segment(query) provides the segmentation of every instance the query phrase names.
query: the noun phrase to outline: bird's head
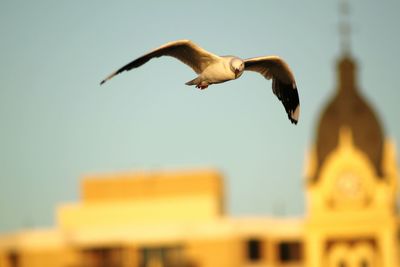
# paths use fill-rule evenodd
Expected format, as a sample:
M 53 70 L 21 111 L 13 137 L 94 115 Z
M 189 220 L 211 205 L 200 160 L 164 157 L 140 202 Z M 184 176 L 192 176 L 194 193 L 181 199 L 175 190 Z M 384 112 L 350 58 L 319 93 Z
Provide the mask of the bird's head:
M 232 58 L 231 62 L 230 63 L 231 70 L 233 71 L 235 75 L 235 79 L 240 77 L 242 74 L 244 70 L 244 61 L 238 58 Z

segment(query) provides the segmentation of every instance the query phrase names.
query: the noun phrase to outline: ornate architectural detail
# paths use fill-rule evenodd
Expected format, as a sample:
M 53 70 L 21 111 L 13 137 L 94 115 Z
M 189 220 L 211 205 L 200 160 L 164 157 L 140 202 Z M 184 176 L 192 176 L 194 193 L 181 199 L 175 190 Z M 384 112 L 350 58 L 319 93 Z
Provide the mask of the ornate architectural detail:
M 341 20 L 341 45 L 342 55 L 337 64 L 338 84 L 336 92 L 323 111 L 317 127 L 316 140 L 308 156 L 306 170 L 307 184 L 308 216 L 306 226 L 306 266 L 310 267 L 329 266 L 378 266 L 385 267 L 398 266 L 398 244 L 396 240 L 398 221 L 396 210 L 396 199 L 398 175 L 394 144 L 389 140 L 384 138 L 384 134 L 378 118 L 371 107 L 358 90 L 356 75 L 357 65 L 350 55 L 350 27 L 347 21 Z M 348 15 L 347 3 L 343 2 L 342 7 L 344 15 Z
M 314 181 L 318 179 L 322 166 L 331 152 L 338 146 L 340 128 L 345 127 L 351 129 L 355 146 L 364 152 L 374 167 L 375 172 L 379 178 L 383 177 L 382 163 L 384 142 L 383 133 L 380 123 L 375 113 L 368 103 L 358 91 L 356 84 L 355 70 L 356 66 L 355 62 L 349 57 L 340 58 L 338 65 L 339 81 L 338 89 L 335 96 L 328 104 L 324 110 L 321 117 L 317 128 L 316 149 L 317 156 L 316 169 L 313 177 L 309 177 Z

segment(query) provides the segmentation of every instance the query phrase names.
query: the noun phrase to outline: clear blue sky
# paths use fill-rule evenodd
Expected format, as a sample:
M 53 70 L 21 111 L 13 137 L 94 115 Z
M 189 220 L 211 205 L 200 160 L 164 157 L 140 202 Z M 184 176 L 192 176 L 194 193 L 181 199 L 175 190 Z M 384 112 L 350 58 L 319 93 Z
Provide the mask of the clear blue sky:
M 271 214 L 302 215 L 305 211 L 303 188 L 304 156 L 314 137 L 319 111 L 335 88 L 335 60 L 339 54 L 338 23 L 338 1 L 86 1 L 19 1 L 3 0 L 0 4 L 0 123 L 0 232 L 29 227 L 44 227 L 53 225 L 56 206 L 60 203 L 79 200 L 79 180 L 86 174 L 141 170 L 178 169 L 216 167 L 226 174 L 228 212 L 233 215 L 254 214 Z M 352 50 L 359 63 L 359 83 L 364 94 L 372 102 L 382 121 L 387 135 L 400 142 L 400 91 L 398 80 L 400 36 L 399 1 L 352 0 Z M 271 92 L 271 83 L 255 73 L 245 73 L 239 80 L 212 86 L 203 92 L 183 84 L 196 76 L 189 68 L 172 58 L 161 58 L 150 62 L 141 68 L 121 75 L 100 88 L 99 82 L 112 71 L 140 55 L 166 42 L 182 38 L 191 39 L 208 50 L 221 55 L 232 54 L 243 58 L 273 54 L 280 55 L 288 61 L 296 76 L 302 108 L 298 126 L 290 124 L 282 106 Z

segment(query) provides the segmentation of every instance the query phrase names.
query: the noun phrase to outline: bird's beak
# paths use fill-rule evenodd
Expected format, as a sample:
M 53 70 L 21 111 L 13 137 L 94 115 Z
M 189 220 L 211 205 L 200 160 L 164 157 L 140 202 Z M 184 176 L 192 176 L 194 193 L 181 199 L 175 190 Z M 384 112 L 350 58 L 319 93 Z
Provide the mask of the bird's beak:
M 235 72 L 235 78 L 238 78 L 240 72 L 239 69 L 235 69 L 234 74 Z

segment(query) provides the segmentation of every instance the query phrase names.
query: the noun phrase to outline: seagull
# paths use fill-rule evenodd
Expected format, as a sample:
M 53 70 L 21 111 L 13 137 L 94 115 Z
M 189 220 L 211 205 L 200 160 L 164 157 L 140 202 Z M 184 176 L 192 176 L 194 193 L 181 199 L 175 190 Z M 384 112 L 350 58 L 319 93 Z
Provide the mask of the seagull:
M 239 78 L 245 71 L 249 71 L 258 72 L 268 80 L 272 79 L 272 91 L 282 103 L 291 122 L 297 125 L 300 111 L 300 106 L 297 88 L 294 76 L 287 63 L 281 58 L 277 56 L 266 56 L 250 58 L 244 60 L 234 56 L 219 56 L 209 52 L 189 40 L 179 40 L 167 43 L 136 59 L 117 70 L 101 81 L 100 86 L 115 76 L 121 73 L 141 66 L 153 58 L 164 56 L 171 56 L 191 67 L 198 76 L 192 80 L 188 81 L 186 85 L 193 85 L 202 90 L 206 89 L 209 85 L 221 83 Z

